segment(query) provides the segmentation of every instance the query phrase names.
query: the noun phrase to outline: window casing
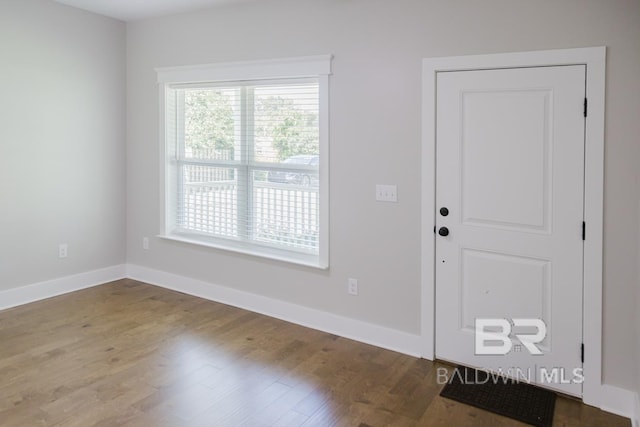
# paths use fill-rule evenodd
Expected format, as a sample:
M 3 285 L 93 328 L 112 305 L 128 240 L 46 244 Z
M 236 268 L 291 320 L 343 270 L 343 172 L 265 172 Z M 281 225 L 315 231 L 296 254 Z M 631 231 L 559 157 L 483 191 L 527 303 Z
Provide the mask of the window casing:
M 163 204 L 161 237 L 287 261 L 320 268 L 328 268 L 328 78 L 330 72 L 330 56 L 268 61 L 157 69 L 160 86 L 162 134 L 164 143 L 162 169 L 163 190 L 161 194 Z

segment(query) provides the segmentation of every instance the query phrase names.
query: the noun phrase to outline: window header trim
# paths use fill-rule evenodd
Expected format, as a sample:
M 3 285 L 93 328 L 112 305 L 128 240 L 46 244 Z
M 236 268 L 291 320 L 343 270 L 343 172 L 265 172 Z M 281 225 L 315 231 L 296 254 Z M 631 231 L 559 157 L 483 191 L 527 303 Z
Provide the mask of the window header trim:
M 218 63 L 200 65 L 156 68 L 157 80 L 159 84 L 218 82 L 273 79 L 314 77 L 332 74 L 331 61 L 334 55 L 317 55 L 311 56 L 250 61 Z

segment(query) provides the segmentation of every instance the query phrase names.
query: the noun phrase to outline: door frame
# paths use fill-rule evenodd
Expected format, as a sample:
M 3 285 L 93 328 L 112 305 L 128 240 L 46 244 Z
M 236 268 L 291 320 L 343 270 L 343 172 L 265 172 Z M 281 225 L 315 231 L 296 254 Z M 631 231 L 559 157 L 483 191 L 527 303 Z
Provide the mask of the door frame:
M 423 59 L 422 102 L 422 228 L 421 283 L 422 290 L 421 303 L 421 322 L 422 356 L 432 361 L 435 357 L 435 235 L 433 231 L 435 223 L 436 167 L 436 78 L 438 72 L 506 68 L 575 65 L 586 65 L 586 96 L 588 100 L 588 112 L 585 127 L 585 149 L 584 220 L 587 224 L 584 245 L 583 278 L 583 305 L 584 379 L 582 397 L 584 403 L 598 406 L 602 401 L 602 312 L 604 154 L 605 80 L 606 47 L 590 47 L 584 48 L 431 58 Z

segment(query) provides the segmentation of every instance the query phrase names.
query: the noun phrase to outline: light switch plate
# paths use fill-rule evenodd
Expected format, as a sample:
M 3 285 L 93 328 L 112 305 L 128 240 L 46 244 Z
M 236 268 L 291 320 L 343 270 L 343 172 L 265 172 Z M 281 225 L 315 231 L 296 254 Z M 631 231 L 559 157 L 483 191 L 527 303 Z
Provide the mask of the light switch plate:
M 397 185 L 388 185 L 376 184 L 376 201 L 393 202 L 397 202 Z

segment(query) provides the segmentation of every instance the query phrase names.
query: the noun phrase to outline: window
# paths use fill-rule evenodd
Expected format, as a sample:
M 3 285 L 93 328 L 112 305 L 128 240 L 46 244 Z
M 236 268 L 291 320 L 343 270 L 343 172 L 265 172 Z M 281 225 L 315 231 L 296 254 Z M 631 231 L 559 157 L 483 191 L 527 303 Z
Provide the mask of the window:
M 328 77 L 330 73 L 330 56 L 281 60 L 158 69 L 158 80 L 161 85 L 162 131 L 164 141 L 163 196 L 164 205 L 162 237 L 324 268 L 328 267 Z

